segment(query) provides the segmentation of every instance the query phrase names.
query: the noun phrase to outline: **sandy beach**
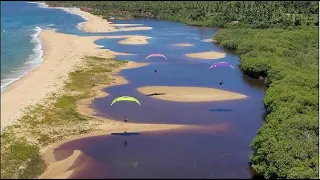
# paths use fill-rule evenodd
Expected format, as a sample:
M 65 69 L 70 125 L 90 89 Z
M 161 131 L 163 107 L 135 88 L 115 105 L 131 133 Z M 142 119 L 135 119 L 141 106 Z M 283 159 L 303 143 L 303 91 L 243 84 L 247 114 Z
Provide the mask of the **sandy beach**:
M 213 51 L 209 51 L 205 52 L 193 53 L 185 54 L 187 57 L 201 59 L 218 59 L 223 58 L 227 55 L 225 53 Z
M 97 49 L 101 47 L 93 43 L 95 41 L 102 38 L 127 38 L 118 43 L 129 44 L 147 44 L 147 39 L 152 38 L 145 36 L 106 36 L 80 37 L 72 35 L 68 35 L 57 33 L 53 30 L 46 30 L 41 32 L 40 36 L 43 46 L 44 53 L 43 62 L 40 66 L 31 71 L 25 76 L 12 84 L 2 93 L 1 105 L 1 129 L 13 124 L 22 115 L 23 109 L 30 105 L 36 104 L 48 94 L 58 91 L 62 88 L 64 82 L 69 72 L 73 70 L 75 66 L 81 64 L 82 59 L 85 55 L 92 56 L 100 56 L 106 58 L 112 58 L 116 55 L 131 55 L 126 53 L 118 53 L 105 49 Z M 53 7 L 56 9 L 66 9 L 87 19 L 83 24 L 83 30 L 86 31 L 105 32 L 110 30 L 110 32 L 119 31 L 115 26 L 131 26 L 131 24 L 114 24 L 98 16 L 95 16 L 87 12 L 82 11 L 78 8 L 65 8 Z M 145 30 L 153 29 L 149 27 L 131 27 L 122 29 L 120 31 Z M 142 24 L 132 24 L 132 26 L 139 26 Z M 46 6 L 43 2 L 42 6 Z
M 150 97 L 162 100 L 180 102 L 198 102 L 217 101 L 234 100 L 247 98 L 247 96 L 242 94 L 212 88 L 190 87 L 167 86 L 148 86 L 146 87 L 141 87 L 137 89 L 140 92 L 146 95 L 151 94 L 158 93 L 153 96 L 150 96 Z
M 93 15 L 87 12 L 82 11 L 78 8 L 67 8 L 72 12 L 80 15 L 86 17 L 86 19 L 89 19 L 86 22 L 82 23 L 81 28 L 83 31 L 90 32 L 111 32 L 128 31 L 145 30 L 149 30 L 153 28 L 151 27 L 140 26 L 142 25 L 140 24 L 119 24 L 117 25 L 102 18 L 103 17 Z M 136 26 L 134 27 L 126 27 L 128 26 Z M 120 27 L 122 28 L 117 28 Z
M 193 44 L 187 43 L 176 43 L 178 44 L 174 44 L 174 46 L 183 47 L 189 47 L 193 46 Z
M 40 36 L 42 40 L 44 51 L 43 63 L 38 67 L 33 70 L 21 79 L 10 85 L 6 91 L 2 93 L 1 104 L 1 119 L 2 129 L 7 126 L 13 124 L 15 120 L 22 115 L 22 110 L 29 105 L 36 104 L 48 94 L 61 90 L 63 84 L 67 77 L 68 73 L 74 69 L 75 65 L 81 65 L 82 59 L 85 55 L 100 56 L 107 58 L 113 58 L 116 54 L 126 55 L 126 53 L 117 53 L 109 50 L 99 49 L 98 45 L 94 44 L 94 41 L 104 37 L 99 36 L 91 37 L 80 37 L 73 35 L 67 35 L 58 33 L 52 30 L 41 31 Z

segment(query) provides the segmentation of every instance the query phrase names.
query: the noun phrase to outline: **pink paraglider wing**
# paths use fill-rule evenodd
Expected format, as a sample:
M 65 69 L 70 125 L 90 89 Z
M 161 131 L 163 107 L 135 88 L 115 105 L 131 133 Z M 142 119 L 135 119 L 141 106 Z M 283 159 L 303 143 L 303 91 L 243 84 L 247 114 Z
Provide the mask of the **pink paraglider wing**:
M 230 63 L 224 62 L 216 62 L 218 63 L 214 63 L 210 68 L 210 70 L 215 67 L 220 66 L 228 66 L 234 69 L 235 69 Z

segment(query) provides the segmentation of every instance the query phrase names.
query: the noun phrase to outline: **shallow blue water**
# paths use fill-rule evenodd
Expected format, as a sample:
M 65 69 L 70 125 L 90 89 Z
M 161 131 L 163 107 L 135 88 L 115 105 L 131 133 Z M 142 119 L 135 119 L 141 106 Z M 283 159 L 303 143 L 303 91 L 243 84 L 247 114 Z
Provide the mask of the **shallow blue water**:
M 1 91 L 7 85 L 18 79 L 28 71 L 42 63 L 42 53 L 39 36 L 41 29 L 51 28 L 58 29 L 62 32 L 77 34 L 81 33 L 77 28 L 77 24 L 84 21 L 82 17 L 57 9 L 40 8 L 38 4 L 19 1 L 11 2 L 5 1 L 1 1 L 1 75 Z
M 151 64 L 142 68 L 130 69 L 121 71 L 120 75 L 124 76 L 129 82 L 128 84 L 107 88 L 106 90 L 110 95 L 104 98 L 96 99 L 91 106 L 96 110 L 98 115 L 114 119 L 121 120 L 125 118 L 129 118 L 131 122 L 183 124 L 209 124 L 228 121 L 233 124 L 246 124 L 255 127 L 261 122 L 255 120 L 260 118 L 264 111 L 261 101 L 264 95 L 263 85 L 259 82 L 251 78 L 244 76 L 238 66 L 239 62 L 237 56 L 231 52 L 227 51 L 211 42 L 202 42 L 203 39 L 211 39 L 217 30 L 213 28 L 206 28 L 194 27 L 168 21 L 137 19 L 138 20 L 120 21 L 116 21 L 116 23 L 126 23 L 141 24 L 152 27 L 153 30 L 131 33 L 137 35 L 143 35 L 153 37 L 144 45 L 124 45 L 117 42 L 121 39 L 99 39 L 95 43 L 117 52 L 124 52 L 134 54 L 133 56 L 118 56 L 115 58 L 141 62 L 148 62 Z M 180 103 L 157 100 L 139 93 L 136 89 L 145 86 L 176 86 L 205 87 L 216 88 L 243 94 L 248 96 L 248 99 L 241 100 L 218 102 L 196 103 Z M 226 57 L 218 59 L 206 60 L 192 58 L 188 58 L 185 54 L 190 53 L 204 52 L 209 51 L 226 52 Z M 119 103 L 110 107 L 110 103 L 114 98 L 125 95 L 136 97 L 142 104 L 142 108 L 133 103 Z M 211 71 L 208 69 L 212 64 L 219 61 L 225 61 L 231 63 L 236 69 L 225 67 L 216 68 Z M 152 53 L 160 53 L 165 54 L 168 60 L 160 57 L 151 58 L 146 61 L 145 58 Z M 189 43 L 194 45 L 190 47 L 178 47 L 174 45 L 177 43 Z M 232 112 L 210 111 L 210 109 L 232 109 Z M 225 84 L 220 87 L 218 83 L 222 80 Z M 255 113 L 247 114 L 248 110 Z M 157 73 L 154 73 L 154 69 L 157 69 Z M 156 93 L 167 93 L 158 91 Z
M 160 53 L 165 54 L 168 60 L 161 58 L 152 58 L 147 60 L 151 65 L 139 68 L 123 70 L 119 73 L 128 80 L 129 84 L 109 87 L 104 90 L 110 95 L 106 97 L 95 99 L 90 106 L 96 111 L 96 115 L 121 121 L 128 117 L 128 122 L 143 123 L 199 125 L 210 129 L 192 130 L 142 133 L 138 136 L 120 137 L 100 136 L 73 141 L 65 144 L 56 150 L 57 158 L 61 151 L 79 149 L 92 159 L 84 162 L 88 167 L 82 171 L 75 172 L 72 177 L 91 178 L 251 178 L 250 171 L 248 165 L 250 151 L 249 144 L 256 133 L 262 122 L 264 111 L 262 101 L 264 94 L 263 82 L 244 76 L 238 67 L 239 61 L 236 55 L 210 42 L 205 42 L 201 40 L 211 38 L 218 29 L 194 27 L 174 22 L 145 19 L 115 21 L 117 23 L 126 23 L 141 24 L 152 27 L 152 30 L 120 33 L 111 33 L 115 35 L 125 34 L 130 35 L 141 35 L 153 37 L 144 45 L 127 45 L 119 44 L 120 39 L 105 39 L 97 40 L 96 43 L 114 51 L 136 54 L 132 56 L 115 56 L 119 59 L 146 63 L 145 58 L 151 53 Z M 136 88 L 145 86 L 180 86 L 217 88 L 247 95 L 248 99 L 214 102 L 202 102 L 196 103 L 174 102 L 159 100 L 144 95 L 138 92 Z M 214 60 L 205 60 L 189 58 L 184 54 L 207 51 L 226 52 L 226 57 Z M 111 101 L 116 97 L 125 95 L 137 98 L 142 105 L 141 107 L 134 103 L 127 102 L 120 102 L 110 106 Z M 238 68 L 234 69 L 226 67 L 216 68 L 209 72 L 211 64 L 218 61 L 226 61 Z M 193 47 L 178 47 L 173 45 L 177 43 L 191 43 Z M 220 87 L 218 81 L 224 80 L 224 85 Z M 170 93 L 155 90 L 155 93 Z M 135 167 L 137 162 L 140 162 L 139 168 Z M 214 128 L 221 128 L 218 132 Z M 156 68 L 158 73 L 153 73 Z M 124 133 L 116 131 L 112 133 Z

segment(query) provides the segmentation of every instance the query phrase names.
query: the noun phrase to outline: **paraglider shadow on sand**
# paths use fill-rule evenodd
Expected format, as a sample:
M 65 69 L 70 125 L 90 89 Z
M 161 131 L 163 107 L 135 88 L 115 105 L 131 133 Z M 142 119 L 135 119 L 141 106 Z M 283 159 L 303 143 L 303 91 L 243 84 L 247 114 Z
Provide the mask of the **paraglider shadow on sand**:
M 145 96 L 150 96 L 163 95 L 168 94 L 166 93 L 151 93 L 153 94 L 148 94 Z

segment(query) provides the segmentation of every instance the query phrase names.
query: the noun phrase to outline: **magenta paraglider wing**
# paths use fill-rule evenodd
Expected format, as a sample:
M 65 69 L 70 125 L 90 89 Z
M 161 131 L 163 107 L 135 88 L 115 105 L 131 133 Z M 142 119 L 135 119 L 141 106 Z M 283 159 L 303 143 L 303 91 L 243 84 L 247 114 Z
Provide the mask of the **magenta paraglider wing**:
M 167 61 L 167 57 L 165 55 L 157 53 L 153 53 L 155 54 L 151 54 L 147 56 L 145 60 L 146 60 L 152 57 L 162 57 L 166 59 Z

